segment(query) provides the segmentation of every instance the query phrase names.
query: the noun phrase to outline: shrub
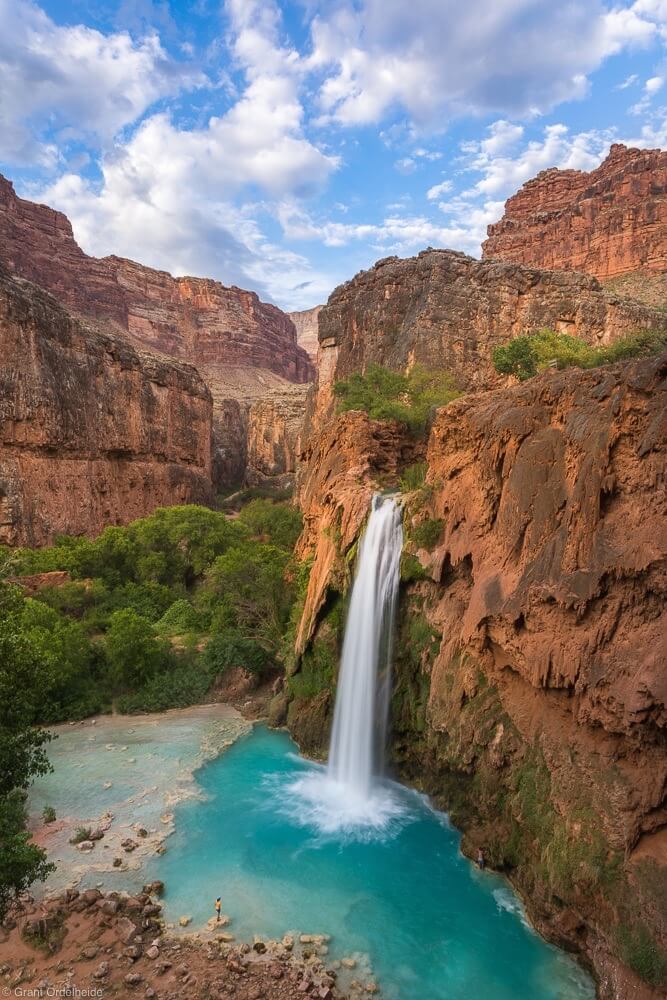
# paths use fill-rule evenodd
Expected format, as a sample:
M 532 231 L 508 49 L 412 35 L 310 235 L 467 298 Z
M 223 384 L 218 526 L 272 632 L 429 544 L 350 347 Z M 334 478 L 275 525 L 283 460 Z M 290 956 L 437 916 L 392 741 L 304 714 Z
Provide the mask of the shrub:
M 186 656 L 178 659 L 170 670 L 155 676 L 138 689 L 119 698 L 117 703 L 119 712 L 131 714 L 143 712 L 158 712 L 173 708 L 187 707 L 204 701 L 212 684 L 213 676 L 200 658 L 194 662 Z
M 622 338 L 609 345 L 595 347 L 576 337 L 546 329 L 530 335 L 520 336 L 493 350 L 493 365 L 499 373 L 515 375 L 521 382 L 528 379 L 553 363 L 560 369 L 571 367 L 590 368 L 632 358 L 649 356 L 667 348 L 667 331 L 641 331 L 633 335 Z
M 52 823 L 56 821 L 56 813 L 55 809 L 51 806 L 44 806 L 42 813 L 42 818 L 44 823 L 48 824 Z
M 636 926 L 630 927 L 624 925 L 619 928 L 618 935 L 621 954 L 627 965 L 643 979 L 654 987 L 658 987 L 667 981 L 667 956 L 657 945 L 645 924 L 638 922 Z
M 426 462 L 419 462 L 409 466 L 404 470 L 400 480 L 400 488 L 402 492 L 407 493 L 412 492 L 420 488 L 424 484 L 428 467 Z
M 184 635 L 197 632 L 201 629 L 201 619 L 196 610 L 188 600 L 183 598 L 174 602 L 167 610 L 155 625 L 156 631 L 162 635 L 171 636 Z
M 75 829 L 74 833 L 70 839 L 70 843 L 75 845 L 91 839 L 92 831 L 92 827 L 86 827 L 80 826 Z
M 263 674 L 272 664 L 271 656 L 256 640 L 245 637 L 233 628 L 213 636 L 205 648 L 203 656 L 204 662 L 209 671 L 214 674 L 221 673 L 231 667 L 241 667 L 257 674 Z
M 409 552 L 403 552 L 400 564 L 400 576 L 401 582 L 405 584 L 427 578 L 427 573 L 417 557 L 417 556 Z
M 288 551 L 292 551 L 302 530 L 302 517 L 300 511 L 284 504 L 278 504 L 268 499 L 255 499 L 240 511 L 238 520 L 241 525 L 245 526 L 254 537 L 258 537 Z
M 371 418 L 379 420 L 395 420 L 406 425 L 415 434 L 423 433 L 432 410 L 437 407 L 445 405 L 460 395 L 450 374 L 444 371 L 429 371 L 421 365 L 416 365 L 405 375 L 371 363 L 365 373 L 354 373 L 348 379 L 336 382 L 334 386 L 334 393 L 340 401 L 339 406 L 341 411 L 360 410 L 368 413 Z
M 426 519 L 411 529 L 412 539 L 417 546 L 431 551 L 440 539 L 442 533 L 443 523 L 442 519 Z
M 105 639 L 105 647 L 114 685 L 119 689 L 141 685 L 170 664 L 168 650 L 164 642 L 158 639 L 153 628 L 147 619 L 128 608 L 114 613 L 110 620 L 110 626 Z

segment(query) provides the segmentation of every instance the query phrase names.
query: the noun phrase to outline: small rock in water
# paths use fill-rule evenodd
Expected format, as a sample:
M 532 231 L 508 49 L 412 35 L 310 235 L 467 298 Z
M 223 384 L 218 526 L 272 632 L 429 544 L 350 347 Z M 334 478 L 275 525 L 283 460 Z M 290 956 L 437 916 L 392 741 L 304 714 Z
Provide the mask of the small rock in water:
M 190 924 L 192 919 L 191 916 L 186 916 L 184 915 L 179 918 L 179 925 L 184 928 Z
M 153 881 L 144 885 L 142 891 L 148 895 L 161 895 L 164 891 L 164 882 L 160 880 L 153 880 Z
M 113 782 L 111 781 L 107 781 L 103 783 L 103 787 L 106 789 L 110 789 L 113 785 Z
M 341 958 L 341 964 L 344 968 L 351 969 L 356 968 L 357 963 L 354 958 Z
M 85 852 L 93 850 L 95 845 L 92 840 L 85 840 L 76 844 L 76 848 L 80 851 Z

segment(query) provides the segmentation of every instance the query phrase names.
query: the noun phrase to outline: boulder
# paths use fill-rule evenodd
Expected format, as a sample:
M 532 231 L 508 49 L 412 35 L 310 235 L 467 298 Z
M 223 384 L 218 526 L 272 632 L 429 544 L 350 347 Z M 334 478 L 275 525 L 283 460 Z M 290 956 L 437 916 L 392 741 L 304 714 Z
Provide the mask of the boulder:
M 164 890 L 164 882 L 160 880 L 154 880 L 143 886 L 143 892 L 148 895 L 155 895 L 159 896 L 163 894 Z

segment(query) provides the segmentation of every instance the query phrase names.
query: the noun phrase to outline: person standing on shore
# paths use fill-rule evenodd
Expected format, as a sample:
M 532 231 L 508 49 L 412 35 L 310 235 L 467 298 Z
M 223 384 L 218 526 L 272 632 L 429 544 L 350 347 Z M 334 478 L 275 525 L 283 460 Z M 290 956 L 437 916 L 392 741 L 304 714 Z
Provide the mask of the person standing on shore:
M 478 850 L 477 859 L 477 863 L 480 870 L 484 870 L 485 866 L 485 858 L 484 853 L 481 847 Z
M 221 897 L 217 897 L 215 901 L 215 907 L 217 922 L 220 922 L 221 918 Z

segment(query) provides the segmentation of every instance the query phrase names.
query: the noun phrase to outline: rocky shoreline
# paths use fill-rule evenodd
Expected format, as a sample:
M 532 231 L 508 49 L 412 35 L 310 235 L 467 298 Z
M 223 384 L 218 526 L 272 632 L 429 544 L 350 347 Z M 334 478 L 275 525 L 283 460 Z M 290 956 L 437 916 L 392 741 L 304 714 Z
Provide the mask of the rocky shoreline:
M 251 943 L 235 941 L 234 935 L 210 922 L 205 932 L 179 937 L 165 929 L 159 897 L 165 887 L 158 881 L 146 885 L 135 897 L 125 893 L 69 889 L 39 904 L 29 895 L 21 900 L 0 927 L 0 978 L 5 996 L 57 995 L 49 990 L 67 991 L 64 995 L 139 997 L 178 1000 L 183 996 L 221 1000 L 290 1000 L 306 996 L 324 1000 L 344 1000 L 379 994 L 374 981 L 355 979 L 355 959 L 328 962 L 327 936 L 285 935 L 280 941 L 257 938 Z

